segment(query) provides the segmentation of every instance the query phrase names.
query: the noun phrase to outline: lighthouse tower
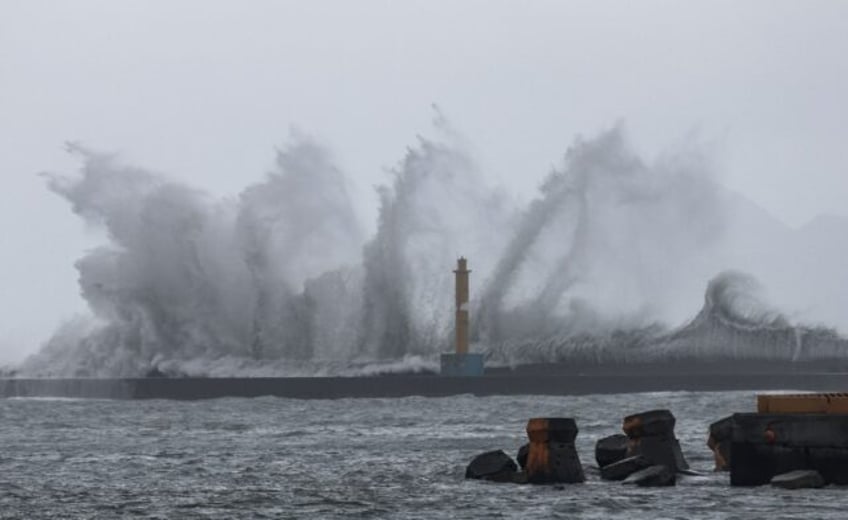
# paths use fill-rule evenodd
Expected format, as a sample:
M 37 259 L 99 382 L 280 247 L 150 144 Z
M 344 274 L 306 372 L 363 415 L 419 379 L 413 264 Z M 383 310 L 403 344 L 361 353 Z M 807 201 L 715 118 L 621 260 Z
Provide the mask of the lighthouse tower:
M 457 267 L 454 271 L 455 275 L 455 354 L 441 354 L 441 374 L 448 376 L 478 376 L 483 374 L 484 367 L 482 354 L 475 354 L 469 353 L 469 301 L 470 289 L 469 276 L 471 271 L 467 269 L 467 259 L 461 256 L 457 262 Z

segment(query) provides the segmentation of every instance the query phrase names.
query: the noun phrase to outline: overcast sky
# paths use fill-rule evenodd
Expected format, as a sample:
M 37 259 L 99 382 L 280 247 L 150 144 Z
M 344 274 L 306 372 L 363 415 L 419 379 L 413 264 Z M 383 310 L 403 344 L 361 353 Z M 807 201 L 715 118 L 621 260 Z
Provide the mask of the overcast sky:
M 82 309 L 72 262 L 99 240 L 72 215 L 67 204 L 46 190 L 40 171 L 72 172 L 80 165 L 62 150 L 64 141 L 79 141 L 94 149 L 119 152 L 125 159 L 221 195 L 234 194 L 270 169 L 275 149 L 294 126 L 328 144 L 354 183 L 356 202 L 365 219 L 374 219 L 373 185 L 384 181 L 386 168 L 396 163 L 417 134 L 430 134 L 431 103 L 437 103 L 470 145 L 476 160 L 492 179 L 527 197 L 577 134 L 591 135 L 623 119 L 635 146 L 648 157 L 693 135 L 709 148 L 719 166 L 721 182 L 742 193 L 791 226 L 801 225 L 819 213 L 847 214 L 848 174 L 845 137 L 848 133 L 848 1 L 575 2 L 571 1 L 240 1 L 186 0 L 92 1 L 0 0 L 0 235 L 3 255 L 0 259 L 0 362 L 19 358 L 49 336 L 58 322 Z

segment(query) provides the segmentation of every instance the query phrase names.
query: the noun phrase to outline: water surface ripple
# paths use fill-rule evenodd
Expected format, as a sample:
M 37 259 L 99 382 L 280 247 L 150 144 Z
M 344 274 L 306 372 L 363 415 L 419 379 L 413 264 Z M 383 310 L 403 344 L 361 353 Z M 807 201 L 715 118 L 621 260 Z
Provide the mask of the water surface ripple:
M 506 518 L 741 518 L 844 518 L 848 502 L 844 490 L 833 486 L 820 490 L 786 491 L 768 488 L 730 488 L 727 474 L 712 474 L 712 458 L 705 444 L 707 424 L 732 412 L 754 410 L 754 392 L 674 393 L 564 397 L 539 396 L 313 400 L 268 398 L 211 400 L 191 402 L 42 399 L 0 399 L 0 518 L 235 518 Z M 691 466 L 706 473 L 705 477 L 683 477 L 676 488 L 640 489 L 600 481 L 593 467 L 593 444 L 599 437 L 619 432 L 623 415 L 654 408 L 670 408 L 678 418 L 676 431 Z M 463 480 L 465 465 L 478 452 L 500 448 L 513 455 L 524 441 L 526 419 L 535 416 L 574 416 L 580 428 L 577 445 L 589 479 L 585 485 L 551 486 L 520 486 Z

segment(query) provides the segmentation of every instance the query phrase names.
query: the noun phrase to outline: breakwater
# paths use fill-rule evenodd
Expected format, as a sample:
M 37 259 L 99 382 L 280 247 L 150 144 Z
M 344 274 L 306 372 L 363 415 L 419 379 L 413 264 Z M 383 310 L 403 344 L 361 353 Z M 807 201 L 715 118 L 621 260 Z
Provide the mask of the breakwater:
M 526 372 L 491 374 L 478 377 L 449 377 L 434 375 L 406 375 L 359 377 L 226 378 L 210 378 L 40 379 L 13 378 L 0 380 L 0 397 L 61 397 L 127 399 L 205 399 L 227 397 L 249 397 L 272 396 L 305 399 L 320 399 L 424 396 L 433 397 L 467 394 L 482 396 L 507 395 L 574 395 L 677 391 L 775 390 L 787 389 L 818 391 L 843 391 L 848 385 L 848 372 L 802 371 L 787 372 L 673 373 L 638 372 L 614 373 L 595 372 L 563 374 Z

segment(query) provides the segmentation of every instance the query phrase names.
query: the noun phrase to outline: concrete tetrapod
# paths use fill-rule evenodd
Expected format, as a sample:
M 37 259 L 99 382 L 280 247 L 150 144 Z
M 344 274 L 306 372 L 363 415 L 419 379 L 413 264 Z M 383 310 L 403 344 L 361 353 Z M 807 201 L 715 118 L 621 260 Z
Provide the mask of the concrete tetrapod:
M 657 487 L 674 486 L 676 483 L 676 473 L 665 465 L 654 465 L 638 471 L 632 474 L 624 480 L 623 484 L 634 484 L 641 487 Z
M 503 450 L 495 450 L 478 455 L 470 462 L 466 469 L 465 476 L 466 479 L 472 479 L 489 480 L 497 482 L 514 482 L 517 469 L 516 464 Z
M 601 478 L 605 480 L 623 480 L 632 474 L 643 469 L 650 467 L 654 464 L 642 455 L 635 456 L 626 458 L 605 466 L 601 468 Z
M 669 410 L 653 410 L 631 415 L 624 418 L 623 429 L 628 438 L 628 444 L 627 457 L 642 455 L 654 464 L 667 466 L 674 472 L 688 470 L 689 466 L 684 457 L 678 441 L 674 434 L 675 418 Z
M 580 483 L 586 481 L 583 469 L 574 444 L 578 431 L 576 423 L 572 418 L 533 418 L 528 421 L 526 430 L 530 442 L 527 459 L 526 470 L 528 482 L 537 484 L 552 483 Z
M 597 440 L 595 448 L 595 459 L 599 468 L 601 468 L 621 460 L 627 457 L 627 448 L 628 450 L 627 436 L 623 434 L 616 434 Z
M 529 443 L 521 446 L 518 450 L 516 460 L 519 466 L 522 470 L 526 469 L 527 460 L 529 452 Z
M 711 424 L 709 428 L 709 435 L 707 445 L 713 453 L 715 464 L 715 471 L 730 471 L 730 450 L 732 438 L 732 417 L 729 416 Z
M 771 485 L 777 487 L 788 489 L 815 488 L 819 488 L 825 485 L 824 479 L 818 471 L 812 470 L 797 470 L 775 476 L 771 480 Z

